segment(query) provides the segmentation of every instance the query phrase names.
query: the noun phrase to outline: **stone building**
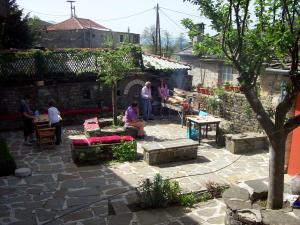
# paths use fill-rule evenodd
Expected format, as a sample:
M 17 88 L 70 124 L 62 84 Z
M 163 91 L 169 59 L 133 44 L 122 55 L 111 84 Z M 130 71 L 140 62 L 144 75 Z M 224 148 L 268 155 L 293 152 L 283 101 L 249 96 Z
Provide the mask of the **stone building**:
M 224 84 L 227 81 L 233 84 L 237 84 L 237 78 L 238 74 L 236 70 L 230 65 L 224 64 L 224 60 L 213 57 L 200 57 L 193 54 L 193 50 L 192 46 L 191 46 L 175 54 L 177 60 L 188 63 L 192 67 L 188 74 L 193 76 L 193 85 L 196 86 L 199 84 L 201 84 L 206 87 L 213 87 Z
M 0 0 L 0 17 L 6 17 L 8 12 L 8 0 Z
M 95 48 L 110 47 L 115 46 L 122 42 L 127 41 L 135 44 L 139 44 L 140 40 L 140 35 L 138 34 L 123 32 L 116 32 L 109 29 L 89 19 L 80 18 L 76 17 L 72 17 L 60 23 L 48 26 L 42 33 L 40 42 L 39 46 L 47 48 Z
M 12 74 L 0 82 L 0 130 L 12 129 L 21 127 L 22 123 L 19 111 L 19 103 L 25 94 L 29 94 L 33 97 L 32 107 L 42 112 L 46 112 L 47 108 L 47 104 L 50 99 L 54 99 L 65 120 L 74 120 L 78 123 L 83 122 L 82 117 L 88 117 L 92 115 L 104 116 L 111 108 L 111 88 L 98 80 L 96 74 L 90 73 L 84 73 L 77 75 L 69 69 L 67 74 L 64 67 L 55 67 L 53 71 L 44 73 L 42 82 L 37 78 L 37 73 L 27 74 Z M 132 101 L 140 101 L 140 93 L 142 88 L 146 81 L 151 81 L 153 85 L 152 91 L 156 105 L 158 101 L 157 89 L 161 79 L 165 79 L 170 89 L 176 87 L 184 89 L 191 89 L 191 76 L 188 75 L 189 66 L 187 65 L 156 56 L 150 55 L 142 55 L 139 61 L 141 64 L 137 65 L 136 69 L 125 75 L 123 79 L 118 82 L 117 95 L 119 110 L 125 109 Z M 24 73 L 29 72 L 26 66 L 23 71 L 20 65 L 18 72 L 24 71 Z M 73 62 L 68 61 L 66 64 L 72 64 L 71 69 L 76 67 Z

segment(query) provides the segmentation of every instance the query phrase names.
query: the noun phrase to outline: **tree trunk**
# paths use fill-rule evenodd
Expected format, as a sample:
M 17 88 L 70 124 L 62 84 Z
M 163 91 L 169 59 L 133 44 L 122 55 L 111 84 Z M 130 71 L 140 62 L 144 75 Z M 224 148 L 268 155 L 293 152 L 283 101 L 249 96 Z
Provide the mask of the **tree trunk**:
M 113 82 L 112 89 L 112 100 L 113 116 L 113 125 L 116 125 L 117 123 L 117 83 L 115 82 Z
M 283 202 L 284 180 L 284 167 L 285 151 L 285 147 L 286 137 L 283 131 L 275 135 L 271 136 L 271 139 L 269 136 L 270 143 L 269 152 L 270 150 L 269 167 L 269 187 L 267 203 L 267 208 L 274 209 L 278 209 L 282 208 Z

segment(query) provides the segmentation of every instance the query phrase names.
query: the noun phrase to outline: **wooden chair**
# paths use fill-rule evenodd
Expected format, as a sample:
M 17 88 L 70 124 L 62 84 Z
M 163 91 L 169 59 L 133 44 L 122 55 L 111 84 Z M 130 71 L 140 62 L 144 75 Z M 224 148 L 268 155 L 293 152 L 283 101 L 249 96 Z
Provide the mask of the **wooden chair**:
M 37 129 L 37 142 L 38 146 L 42 148 L 53 147 L 55 146 L 55 128 L 44 128 L 40 129 Z

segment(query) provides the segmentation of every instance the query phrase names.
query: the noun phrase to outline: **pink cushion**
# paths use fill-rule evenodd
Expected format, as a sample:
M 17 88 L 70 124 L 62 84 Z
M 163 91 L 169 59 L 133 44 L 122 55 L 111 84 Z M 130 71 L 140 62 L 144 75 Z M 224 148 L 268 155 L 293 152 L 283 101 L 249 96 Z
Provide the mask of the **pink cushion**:
M 89 146 L 89 144 L 90 144 L 88 139 L 74 139 L 73 141 L 72 139 L 72 144 L 75 146 Z
M 84 130 L 86 131 L 98 129 L 100 128 L 99 125 L 97 117 L 92 117 L 94 118 L 86 119 L 83 125 L 84 126 Z
M 122 141 L 131 141 L 134 139 L 130 136 L 122 136 L 115 135 L 111 136 L 96 137 L 92 137 L 88 138 L 90 144 L 92 145 L 101 144 L 105 144 L 120 143 Z

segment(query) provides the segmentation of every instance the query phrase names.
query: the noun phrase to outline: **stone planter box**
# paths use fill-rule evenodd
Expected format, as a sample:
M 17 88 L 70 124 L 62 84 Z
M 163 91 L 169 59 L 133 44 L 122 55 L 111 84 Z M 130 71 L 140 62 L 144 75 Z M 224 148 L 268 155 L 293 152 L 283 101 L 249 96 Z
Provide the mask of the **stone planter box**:
M 268 149 L 269 144 L 267 136 L 263 134 L 253 133 L 246 133 L 242 134 L 227 134 L 225 135 L 226 143 L 226 149 L 230 151 L 231 153 L 236 154 L 252 152 L 252 151 L 259 150 Z
M 148 164 L 153 165 L 167 163 L 177 161 L 189 160 L 197 158 L 198 142 L 190 139 L 180 139 L 178 140 L 167 141 L 161 142 L 154 142 L 147 144 L 143 145 L 142 147 L 144 151 L 143 156 L 144 154 L 144 159 Z
M 112 160 L 113 158 L 113 154 L 112 150 L 113 146 L 120 144 L 121 143 L 115 143 L 111 144 L 101 144 L 85 146 L 75 146 L 71 143 L 71 150 L 72 156 L 74 163 L 79 164 L 96 164 L 105 161 Z M 134 139 L 133 143 L 134 141 L 135 151 L 137 148 L 136 142 Z

